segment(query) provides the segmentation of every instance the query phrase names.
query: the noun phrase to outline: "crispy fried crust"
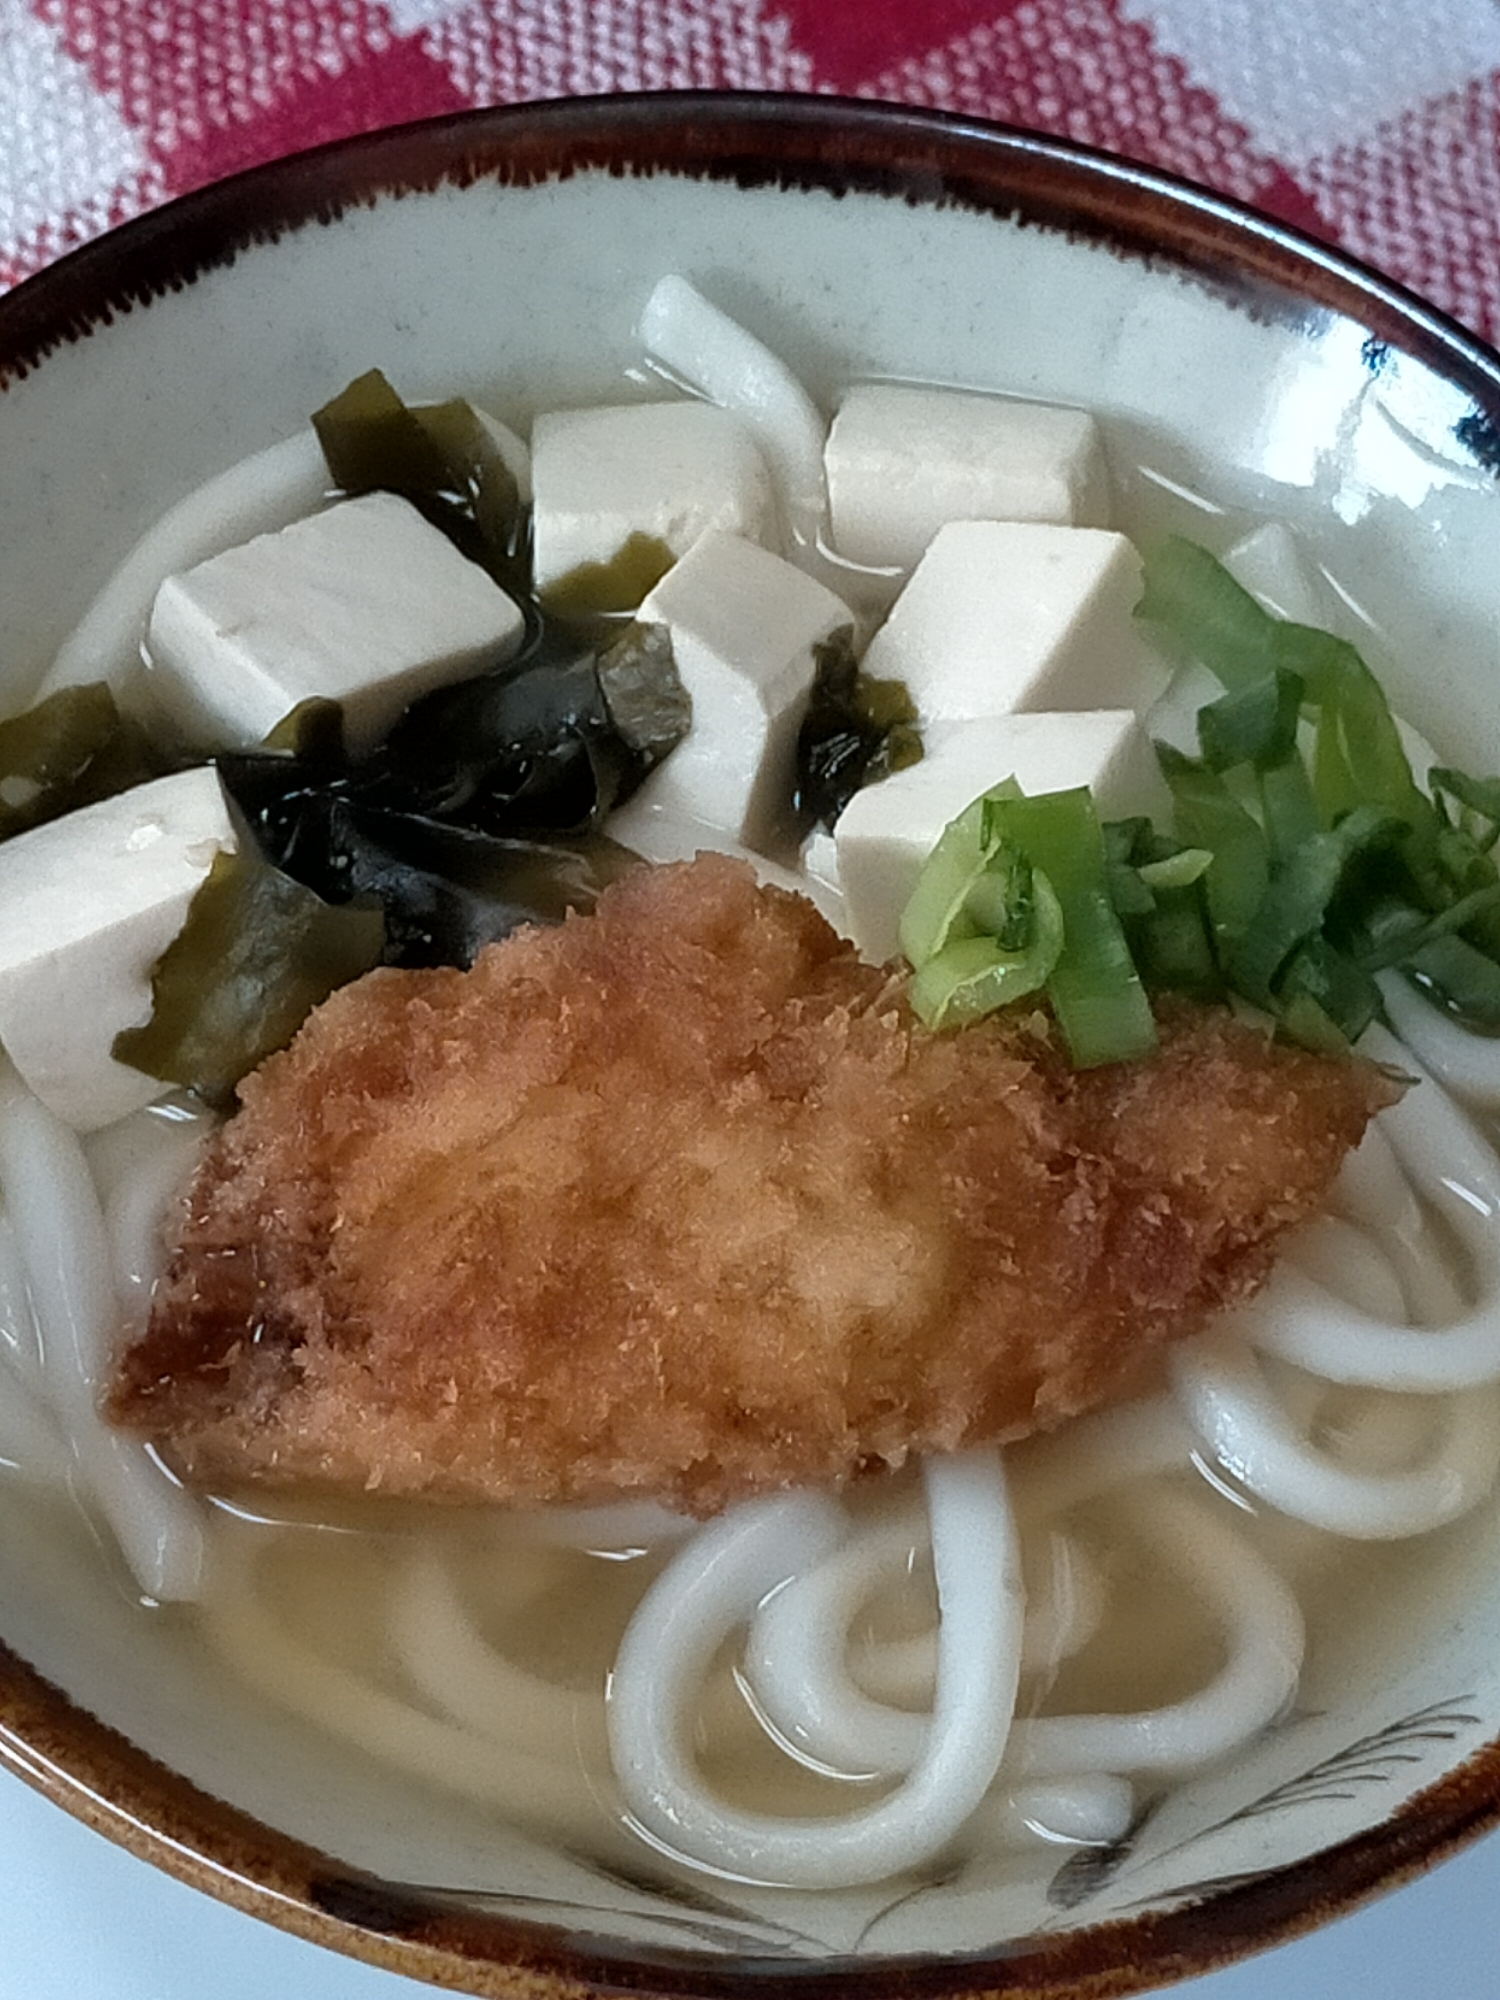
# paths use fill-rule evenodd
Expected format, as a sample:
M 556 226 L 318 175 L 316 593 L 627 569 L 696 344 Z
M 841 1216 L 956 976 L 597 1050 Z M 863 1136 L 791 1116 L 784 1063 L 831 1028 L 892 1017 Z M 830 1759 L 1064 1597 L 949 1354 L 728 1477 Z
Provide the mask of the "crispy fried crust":
M 252 1079 L 194 1183 L 146 1334 L 121 1357 L 110 1414 L 153 1438 L 195 1482 L 260 1481 L 526 1503 L 649 1491 L 701 1512 L 785 1483 L 838 1481 L 917 1451 L 1019 1436 L 1142 1386 L 1162 1345 L 1256 1287 L 1280 1232 L 1314 1212 L 1389 1085 L 1371 1068 L 1272 1046 L 1219 1011 L 1172 1011 L 1154 1059 L 1074 1074 L 1054 1051 L 1045 1016 L 1009 1017 L 938 1039 L 913 1022 L 892 979 L 862 964 L 812 909 L 719 857 L 636 873 L 563 928 L 526 931 L 484 953 L 471 972 L 377 972 L 336 995 Z

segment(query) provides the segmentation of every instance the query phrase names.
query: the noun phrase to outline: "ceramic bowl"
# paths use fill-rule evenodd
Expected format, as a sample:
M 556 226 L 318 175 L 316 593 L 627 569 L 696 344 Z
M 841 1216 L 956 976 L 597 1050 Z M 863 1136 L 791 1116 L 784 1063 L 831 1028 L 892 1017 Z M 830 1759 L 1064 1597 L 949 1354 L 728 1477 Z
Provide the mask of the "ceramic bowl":
M 1088 405 L 1106 421 L 1117 486 L 1137 527 L 1184 526 L 1220 544 L 1239 521 L 1283 519 L 1338 588 L 1338 617 L 1364 639 L 1411 721 L 1476 767 L 1500 768 L 1500 362 L 1456 327 L 1373 275 L 1230 204 L 1121 161 L 974 123 L 828 100 L 680 96 L 572 102 L 477 114 L 352 140 L 195 194 L 74 254 L 0 302 L 0 654 L 8 699 L 22 698 L 111 566 L 165 507 L 218 469 L 285 435 L 351 376 L 378 364 L 414 398 L 472 392 L 503 415 L 618 395 L 640 363 L 636 319 L 655 279 L 680 271 L 782 353 L 825 404 L 847 379 L 880 376 L 961 383 Z M 142 1614 L 92 1544 L 0 1483 L 0 1723 L 4 1755 L 61 1805 L 186 1880 L 322 1943 L 464 1992 L 536 1996 L 625 1989 L 755 1999 L 770 1992 L 1077 1995 L 1136 1992 L 1303 1930 L 1425 1865 L 1500 1816 L 1500 1516 L 1487 1507 L 1435 1539 L 1405 1572 L 1394 1612 L 1366 1603 L 1352 1641 L 1331 1632 L 1293 1712 L 1254 1747 L 1108 1847 L 1047 1855 L 1019 1870 L 771 1910 L 725 1886 L 693 1898 L 515 1840 L 488 1817 L 332 1753 L 318 1733 L 225 1676 L 177 1613 Z M 1351 1590 L 1379 1593 L 1353 1555 Z

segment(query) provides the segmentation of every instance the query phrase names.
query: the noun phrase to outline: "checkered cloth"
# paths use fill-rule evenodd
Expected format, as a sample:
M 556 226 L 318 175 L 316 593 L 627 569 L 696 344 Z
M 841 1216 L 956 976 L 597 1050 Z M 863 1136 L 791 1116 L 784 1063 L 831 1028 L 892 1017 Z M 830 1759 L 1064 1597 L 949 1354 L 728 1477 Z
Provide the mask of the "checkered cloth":
M 1500 0 L 0 0 L 0 287 L 16 282 L 77 243 L 163 199 L 252 163 L 361 129 L 458 108 L 596 91 L 714 87 L 851 93 L 988 116 L 1103 146 L 1205 182 L 1348 248 L 1493 339 L 1500 338 Z

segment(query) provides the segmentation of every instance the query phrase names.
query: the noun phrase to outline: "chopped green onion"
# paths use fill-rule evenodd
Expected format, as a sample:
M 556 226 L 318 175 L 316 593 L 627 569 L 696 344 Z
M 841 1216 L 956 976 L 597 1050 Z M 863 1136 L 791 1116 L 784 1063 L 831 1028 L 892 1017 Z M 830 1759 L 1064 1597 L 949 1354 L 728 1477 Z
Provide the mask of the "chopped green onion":
M 1289 1015 L 1295 1023 L 1308 1001 L 1315 1003 L 1321 1020 L 1316 1024 L 1320 1036 L 1326 1032 L 1337 1035 L 1345 1048 L 1352 1045 L 1378 1015 L 1380 1008 L 1379 989 L 1368 973 L 1321 936 L 1312 936 L 1299 945 L 1286 963 L 1276 985 L 1276 1010 L 1285 1021 Z
M 900 920 L 899 937 L 901 949 L 908 962 L 918 969 L 956 940 L 976 936 L 979 927 L 967 908 L 968 897 L 980 878 L 999 840 L 985 841 L 984 800 L 977 799 L 945 827 L 922 870 Z
M 1429 798 L 1414 776 L 1386 697 L 1358 651 L 1337 636 L 1275 617 L 1241 589 L 1208 552 L 1177 539 L 1147 558 L 1141 616 L 1153 620 L 1222 679 L 1227 695 L 1200 711 L 1201 760 L 1160 749 L 1181 838 L 1214 854 L 1204 877 L 1212 953 L 1231 987 L 1275 1013 L 1285 1031 L 1318 1047 L 1341 1045 L 1358 1034 L 1379 1006 L 1373 973 L 1394 966 L 1443 1008 L 1479 1031 L 1500 1032 L 1500 874 L 1492 854 L 1500 838 L 1500 780 L 1434 769 Z M 1128 916 L 1132 943 L 1152 982 L 1193 973 L 1194 955 L 1186 929 L 1166 938 L 1159 914 Z M 1297 745 L 1302 724 L 1312 733 L 1308 760 Z
M 1141 863 L 1136 871 L 1140 881 L 1150 891 L 1172 890 L 1186 887 L 1200 880 L 1212 864 L 1214 857 L 1209 850 L 1202 848 L 1182 848 L 1177 853 L 1159 860 Z
M 1225 982 L 1214 948 L 1200 881 L 1183 888 L 1155 892 L 1153 909 L 1143 916 L 1125 919 L 1125 932 L 1136 964 L 1147 989 L 1183 992 L 1205 1003 L 1225 998 Z
M 919 878 L 901 921 L 901 945 L 914 970 L 909 999 L 919 1018 L 936 1029 L 960 1026 L 1044 986 L 1076 1067 L 1087 1067 L 1140 1055 L 1155 1045 L 1154 1023 L 1110 895 L 1110 862 L 1105 839 L 1086 788 L 1028 799 L 1008 780 L 974 802 L 945 829 Z
M 1144 592 L 1135 616 L 1161 626 L 1232 690 L 1248 687 L 1276 668 L 1275 620 L 1207 550 L 1185 538 L 1173 536 L 1150 553 L 1144 569 Z
M 1310 993 L 1298 992 L 1290 997 L 1281 1011 L 1280 1020 L 1282 1029 L 1291 1040 L 1310 1051 L 1330 1056 L 1343 1056 L 1349 1053 L 1350 1039 Z
M 1222 772 L 1244 763 L 1262 771 L 1285 762 L 1295 751 L 1303 691 L 1302 678 L 1281 668 L 1277 669 L 1199 709 L 1197 723 L 1202 760 L 1211 771 Z
M 1312 782 L 1325 826 L 1362 804 L 1374 805 L 1402 819 L 1419 842 L 1429 844 L 1437 826 L 1435 808 L 1416 784 L 1385 694 L 1355 648 L 1336 636 L 1297 624 L 1278 624 L 1278 654 L 1300 674 L 1317 715 Z
M 1107 823 L 1103 827 L 1110 896 L 1115 911 L 1122 919 L 1148 915 L 1156 906 L 1157 896 L 1141 874 L 1142 861 L 1160 859 L 1159 844 L 1163 853 L 1176 851 L 1171 843 L 1159 843 L 1150 821 L 1142 816 L 1127 820 Z
M 1061 907 L 1065 943 L 1047 982 L 1047 993 L 1075 1066 L 1085 1068 L 1141 1056 L 1155 1047 L 1155 1023 L 1123 930 L 1110 899 L 1105 841 L 1086 787 L 1029 798 L 986 797 L 986 834 L 996 831 L 1025 854 L 1038 876 L 1045 876 Z
M 1045 894 L 1061 914 L 1062 942 L 1044 985 L 1076 1065 L 1087 1066 L 1145 1052 L 1155 1039 L 1145 987 L 1174 989 L 1212 1000 L 1233 991 L 1271 1013 L 1285 1033 L 1315 1049 L 1347 1050 L 1381 1010 L 1376 972 L 1394 966 L 1438 1004 L 1476 1030 L 1500 1034 L 1500 871 L 1490 851 L 1500 845 L 1500 779 L 1433 770 L 1431 798 L 1417 785 L 1386 698 L 1359 653 L 1343 639 L 1269 614 L 1208 552 L 1179 537 L 1148 557 L 1140 616 L 1153 621 L 1220 678 L 1227 693 L 1198 710 L 1200 757 L 1156 746 L 1174 806 L 1175 840 L 1138 818 L 1100 827 L 1086 791 L 1023 798 L 1012 781 L 979 799 L 944 832 L 908 906 L 901 933 L 924 1018 L 953 1026 L 1034 988 L 1040 949 L 1036 912 Z
M 1422 993 L 1472 1031 L 1492 1035 L 1500 1034 L 1500 964 L 1460 936 L 1450 934 L 1433 939 L 1403 960 L 1401 970 Z
M 1299 846 L 1271 880 L 1251 920 L 1234 939 L 1226 952 L 1226 968 L 1232 987 L 1259 1005 L 1273 1006 L 1273 986 L 1283 965 L 1298 946 L 1321 933 L 1331 903 L 1356 860 L 1396 839 L 1400 822 L 1374 807 L 1361 807 L 1347 816 L 1333 832 L 1317 834 Z
M 1002 841 L 996 846 L 987 865 L 964 899 L 964 914 L 979 934 L 990 936 L 1001 950 L 1010 954 L 1024 949 L 1033 934 L 1036 914 L 1036 874 L 1027 858 L 1017 849 Z
M 1270 857 L 1265 832 L 1248 810 L 1234 797 L 1223 777 L 1167 745 L 1158 744 L 1158 757 L 1172 796 L 1176 829 L 1184 843 L 1207 851 L 1214 857 L 1203 877 L 1209 913 L 1216 934 L 1233 938 L 1245 929 L 1263 900 L 1270 877 Z
M 1467 835 L 1481 851 L 1487 853 L 1500 837 L 1500 777 L 1476 779 L 1456 770 L 1438 767 L 1429 771 L 1429 784 L 1435 794 L 1447 794 L 1481 822 L 1480 827 Z
M 1257 771 L 1256 782 L 1261 822 L 1265 828 L 1272 866 L 1283 863 L 1297 847 L 1320 831 L 1321 821 L 1309 771 L 1296 750 L 1282 762 Z
M 1403 904 L 1383 904 L 1367 918 L 1363 926 L 1366 942 L 1358 954 L 1359 963 L 1370 973 L 1400 964 L 1440 936 L 1459 931 L 1500 905 L 1500 881 L 1493 882 L 1469 894 L 1432 917 Z
M 963 1026 L 1009 1003 L 1041 990 L 1054 970 L 1064 945 L 1064 920 L 1061 907 L 1045 876 L 1029 870 L 1030 942 L 1019 948 L 1007 951 L 994 937 L 981 935 L 955 938 L 914 972 L 908 995 L 913 1011 L 929 1028 L 944 1030 Z

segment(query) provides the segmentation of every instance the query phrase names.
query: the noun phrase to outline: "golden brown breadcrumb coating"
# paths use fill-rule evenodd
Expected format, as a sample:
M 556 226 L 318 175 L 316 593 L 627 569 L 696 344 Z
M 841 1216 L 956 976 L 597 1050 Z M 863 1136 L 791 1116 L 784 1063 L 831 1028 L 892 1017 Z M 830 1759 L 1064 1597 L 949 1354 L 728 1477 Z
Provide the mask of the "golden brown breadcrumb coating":
M 1013 1438 L 1140 1387 L 1159 1349 L 1264 1277 L 1279 1233 L 1314 1212 L 1390 1085 L 1372 1068 L 1275 1046 L 1218 1010 L 1170 1009 L 1154 1058 L 1075 1074 L 1055 1050 L 1045 1013 L 1013 1014 L 940 1038 L 916 1025 L 891 974 L 863 965 L 806 901 L 758 885 L 743 864 L 706 856 L 691 864 L 640 870 L 607 892 L 593 915 L 512 936 L 462 971 L 376 972 L 335 995 L 242 1088 L 243 1107 L 216 1139 L 191 1191 L 145 1335 L 122 1356 L 110 1408 L 198 1482 L 263 1481 L 526 1503 L 650 1492 L 701 1512 L 784 1483 L 834 1482 L 923 1450 Z

